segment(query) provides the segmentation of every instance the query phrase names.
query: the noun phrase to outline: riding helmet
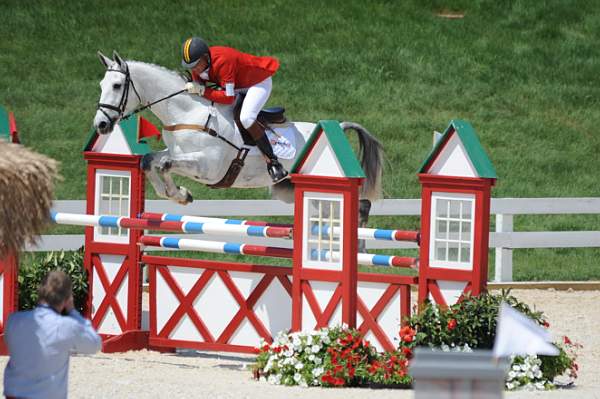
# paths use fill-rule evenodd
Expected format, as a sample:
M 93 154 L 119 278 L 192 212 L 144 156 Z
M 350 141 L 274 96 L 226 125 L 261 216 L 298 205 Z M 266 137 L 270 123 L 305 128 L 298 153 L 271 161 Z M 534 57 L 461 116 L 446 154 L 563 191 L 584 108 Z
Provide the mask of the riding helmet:
M 184 42 L 182 52 L 182 66 L 185 68 L 191 69 L 195 67 L 198 63 L 201 57 L 209 53 L 209 48 L 206 42 L 202 38 L 198 37 L 191 37 Z

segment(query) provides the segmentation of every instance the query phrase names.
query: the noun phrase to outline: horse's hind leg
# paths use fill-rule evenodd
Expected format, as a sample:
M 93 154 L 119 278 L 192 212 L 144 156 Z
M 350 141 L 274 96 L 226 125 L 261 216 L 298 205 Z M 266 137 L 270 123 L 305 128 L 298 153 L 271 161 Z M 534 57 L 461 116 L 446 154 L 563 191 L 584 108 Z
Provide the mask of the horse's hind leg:
M 358 223 L 360 228 L 367 227 L 368 220 L 371 207 L 371 202 L 367 199 L 360 199 L 359 202 L 359 219 Z M 358 253 L 366 253 L 366 240 L 358 240 Z

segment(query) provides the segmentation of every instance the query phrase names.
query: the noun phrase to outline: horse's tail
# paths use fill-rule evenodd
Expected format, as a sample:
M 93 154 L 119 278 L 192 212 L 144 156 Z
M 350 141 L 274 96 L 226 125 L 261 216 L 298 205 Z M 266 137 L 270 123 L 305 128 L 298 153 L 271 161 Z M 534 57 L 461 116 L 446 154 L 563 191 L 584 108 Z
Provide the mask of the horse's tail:
M 343 122 L 339 125 L 346 132 L 351 129 L 356 131 L 359 141 L 359 152 L 358 156 L 363 170 L 366 176 L 365 181 L 361 188 L 361 197 L 374 201 L 381 198 L 381 183 L 383 163 L 383 151 L 381 143 L 366 129 L 358 123 L 350 122 Z

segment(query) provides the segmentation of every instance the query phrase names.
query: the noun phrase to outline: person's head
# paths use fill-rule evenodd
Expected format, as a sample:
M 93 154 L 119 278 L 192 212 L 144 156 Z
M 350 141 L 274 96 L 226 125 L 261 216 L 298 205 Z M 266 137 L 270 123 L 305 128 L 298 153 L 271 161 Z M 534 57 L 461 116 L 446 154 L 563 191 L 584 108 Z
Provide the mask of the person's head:
M 203 72 L 210 64 L 210 54 L 208 45 L 201 37 L 190 37 L 184 43 L 182 49 L 182 66 L 197 73 Z
M 41 303 L 45 303 L 61 312 L 65 304 L 70 298 L 72 295 L 72 285 L 70 277 L 64 272 L 60 270 L 53 270 L 44 276 L 38 288 L 38 301 Z

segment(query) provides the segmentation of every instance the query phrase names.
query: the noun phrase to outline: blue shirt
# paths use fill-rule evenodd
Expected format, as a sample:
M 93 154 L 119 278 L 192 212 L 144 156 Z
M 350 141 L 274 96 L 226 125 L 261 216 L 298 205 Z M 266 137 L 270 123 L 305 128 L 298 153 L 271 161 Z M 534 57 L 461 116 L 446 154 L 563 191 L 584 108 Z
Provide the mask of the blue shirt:
M 10 356 L 4 375 L 4 395 L 27 399 L 45 398 L 50 399 L 67 397 L 69 358 L 71 352 L 90 354 L 96 353 L 101 347 L 101 339 L 91 325 L 90 321 L 83 318 L 76 310 L 72 310 L 68 316 L 62 316 L 53 309 L 46 305 L 40 305 L 33 310 L 17 312 L 10 315 L 6 327 L 4 337 Z

